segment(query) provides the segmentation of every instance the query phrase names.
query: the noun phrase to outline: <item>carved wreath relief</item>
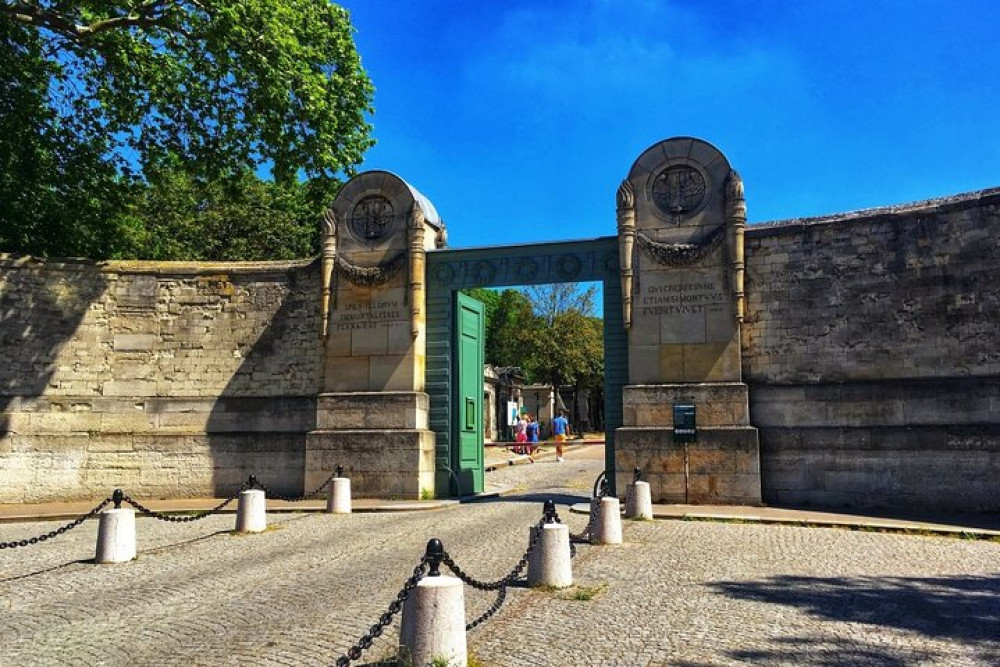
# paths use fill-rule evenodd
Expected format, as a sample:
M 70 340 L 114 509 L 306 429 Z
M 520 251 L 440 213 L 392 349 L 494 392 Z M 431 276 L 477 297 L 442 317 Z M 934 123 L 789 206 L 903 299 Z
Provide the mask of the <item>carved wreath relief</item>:
M 353 209 L 349 223 L 350 229 L 352 233 L 358 241 L 369 243 L 382 239 L 390 233 L 394 216 L 394 210 L 391 202 L 386 198 L 380 195 L 370 195 L 359 201 Z
M 672 215 L 687 213 L 696 210 L 704 200 L 706 192 L 706 183 L 702 174 L 696 169 L 687 165 L 675 165 L 665 169 L 656 176 L 651 187 L 651 195 L 658 208 L 665 213 Z

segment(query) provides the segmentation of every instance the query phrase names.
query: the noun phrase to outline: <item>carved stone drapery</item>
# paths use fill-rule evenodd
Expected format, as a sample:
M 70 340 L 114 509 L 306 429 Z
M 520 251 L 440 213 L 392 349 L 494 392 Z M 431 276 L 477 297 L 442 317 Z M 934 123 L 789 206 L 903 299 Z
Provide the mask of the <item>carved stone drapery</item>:
M 633 266 L 633 249 L 636 236 L 635 215 L 635 200 L 633 187 L 627 179 L 622 181 L 617 193 L 616 207 L 619 237 L 620 275 L 622 290 L 624 327 L 629 330 L 632 320 Z
M 406 263 L 406 252 L 400 252 L 383 263 L 369 267 L 354 265 L 339 255 L 336 259 L 337 272 L 355 285 L 363 287 L 375 287 L 386 283 L 394 277 L 403 267 Z
M 321 316 L 321 336 L 325 339 L 328 334 L 328 329 L 331 295 L 337 247 L 336 238 L 337 220 L 336 215 L 331 208 L 325 214 L 323 224 L 322 263 L 321 261 L 322 279 Z
M 658 242 L 641 232 L 636 233 L 637 244 L 652 257 L 658 263 L 669 266 L 688 266 L 702 259 L 720 245 L 724 237 L 725 225 L 720 225 L 699 243 L 691 244 L 673 244 Z
M 409 214 L 408 228 L 409 256 L 408 287 L 409 291 L 411 311 L 411 335 L 413 339 L 417 339 L 419 332 L 419 323 L 424 306 L 425 296 L 424 286 L 425 280 L 425 251 L 424 247 L 425 225 L 425 217 L 418 204 L 414 202 Z
M 745 303 L 744 280 L 745 269 L 744 236 L 747 215 L 743 184 L 738 172 L 732 169 L 726 182 L 726 196 L 725 207 L 728 226 L 732 228 L 731 242 L 732 246 L 733 294 L 736 307 L 736 317 L 739 322 L 743 322 L 745 315 Z

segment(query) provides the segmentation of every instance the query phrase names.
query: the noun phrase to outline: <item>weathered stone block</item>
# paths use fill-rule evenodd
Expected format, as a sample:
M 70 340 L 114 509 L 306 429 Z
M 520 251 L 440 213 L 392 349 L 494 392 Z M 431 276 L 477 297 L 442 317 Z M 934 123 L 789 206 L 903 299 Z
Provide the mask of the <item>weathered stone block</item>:
M 352 479 L 352 492 L 360 496 L 368 497 L 418 499 L 424 489 L 433 494 L 434 464 L 434 433 L 426 430 L 349 430 L 327 431 L 317 430 L 308 434 L 305 463 L 305 487 L 310 488 L 326 479 L 338 464 L 344 466 L 345 474 Z
M 654 502 L 677 502 L 737 504 L 759 504 L 761 500 L 761 475 L 755 463 L 759 458 L 759 447 L 756 429 L 748 427 L 710 427 L 699 429 L 697 443 L 674 443 L 671 429 L 652 427 L 624 427 L 616 431 L 616 470 L 627 475 L 629 463 L 639 466 L 650 479 Z M 657 486 L 663 487 L 667 479 L 672 485 L 668 491 L 657 491 Z M 682 487 L 679 491 L 676 486 L 678 476 L 682 481 Z M 629 456 L 619 457 L 619 452 L 629 452 Z M 653 483 L 652 477 L 660 477 L 660 481 Z

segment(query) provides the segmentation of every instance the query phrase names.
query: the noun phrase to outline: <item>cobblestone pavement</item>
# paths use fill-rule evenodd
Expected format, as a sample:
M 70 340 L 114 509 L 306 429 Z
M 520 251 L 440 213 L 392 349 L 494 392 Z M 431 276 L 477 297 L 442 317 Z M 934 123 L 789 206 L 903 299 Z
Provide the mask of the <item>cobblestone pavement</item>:
M 673 521 L 625 523 L 625 546 L 581 548 L 574 564 L 578 587 L 564 591 L 513 589 L 499 614 L 469 634 L 471 651 L 484 665 L 697 665 L 753 663 L 800 665 L 1000 665 L 1000 543 L 800 527 Z M 429 537 L 438 536 L 462 568 L 482 579 L 498 578 L 512 567 L 526 547 L 527 527 L 539 518 L 543 498 L 553 495 L 562 504 L 584 500 L 602 463 L 598 457 L 572 451 L 563 465 L 548 461 L 497 470 L 489 481 L 514 486 L 518 492 L 503 499 L 430 512 L 336 516 L 320 514 L 275 515 L 268 533 L 232 536 L 233 516 L 218 516 L 185 525 L 138 519 L 140 554 L 136 561 L 111 567 L 91 564 L 97 535 L 94 521 L 42 545 L 0 552 L 0 665 L 330 665 L 376 620 L 411 572 Z M 0 524 L 0 541 L 38 535 L 59 523 Z M 364 657 L 370 664 L 393 653 L 398 621 Z M 469 619 L 491 604 L 491 597 L 466 589 Z M 562 516 L 576 532 L 587 520 L 562 508 Z

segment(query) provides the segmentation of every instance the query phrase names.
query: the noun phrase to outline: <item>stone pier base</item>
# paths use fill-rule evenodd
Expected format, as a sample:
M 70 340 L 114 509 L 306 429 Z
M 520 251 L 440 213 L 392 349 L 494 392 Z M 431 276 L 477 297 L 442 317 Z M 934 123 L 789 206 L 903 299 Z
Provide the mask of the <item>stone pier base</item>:
M 642 479 L 649 484 L 653 503 L 760 505 L 761 501 L 760 456 L 757 429 L 750 427 L 707 427 L 698 429 L 698 441 L 693 443 L 674 443 L 672 429 L 652 427 L 627 427 L 616 430 L 616 462 L 615 467 L 617 488 L 624 489 L 631 480 L 635 466 L 642 470 Z
M 616 488 L 624 490 L 632 478 L 635 466 L 642 470 L 642 480 L 649 482 L 653 503 L 761 505 L 760 447 L 757 429 L 749 425 L 748 392 L 744 383 L 685 383 L 687 384 L 633 385 L 624 388 L 624 426 L 616 431 L 615 450 Z M 673 432 L 672 405 L 682 403 L 695 405 L 697 412 L 697 435 L 695 443 L 676 443 Z
M 361 498 L 419 499 L 434 494 L 434 433 L 427 428 L 428 395 L 418 392 L 344 392 L 319 395 L 317 411 L 317 429 L 306 435 L 304 486 L 307 491 L 314 489 L 331 475 L 339 464 L 343 467 L 345 476 L 351 479 L 353 496 Z

